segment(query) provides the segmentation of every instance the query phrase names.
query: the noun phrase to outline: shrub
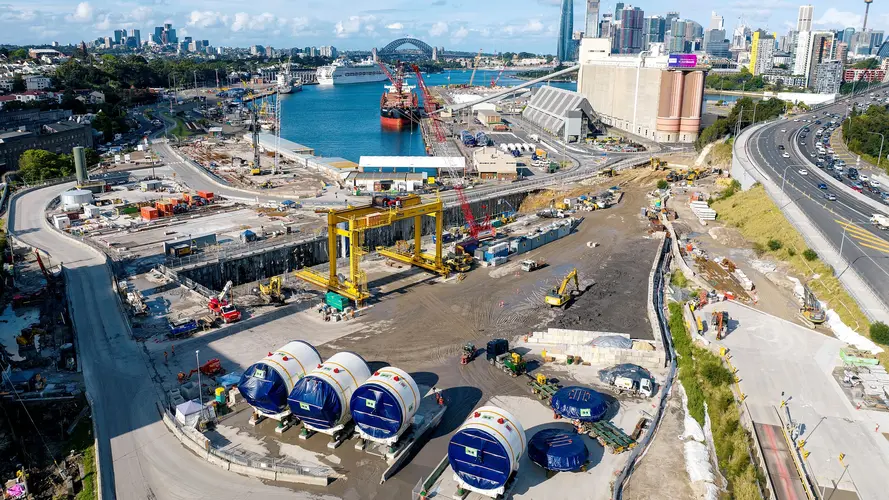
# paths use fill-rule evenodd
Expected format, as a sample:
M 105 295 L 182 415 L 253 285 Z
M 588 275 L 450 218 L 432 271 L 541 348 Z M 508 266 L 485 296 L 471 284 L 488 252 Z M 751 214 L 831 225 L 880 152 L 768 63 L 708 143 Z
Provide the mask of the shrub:
M 870 329 L 870 335 L 872 340 L 877 343 L 885 345 L 889 345 L 889 325 L 882 322 L 876 322 L 871 324 Z
M 666 180 L 662 179 L 657 182 L 657 188 L 663 190 L 667 189 L 669 187 L 669 183 Z
M 687 287 L 688 283 L 687 279 L 682 272 L 677 270 L 671 277 L 671 284 L 672 284 L 678 287 L 683 288 Z
M 791 248 L 787 248 L 787 253 L 789 257 L 793 257 L 797 254 L 796 253 L 795 249 Z
M 813 261 L 817 259 L 818 255 L 814 250 L 810 249 L 806 249 L 803 253 L 803 257 L 808 261 Z
M 719 359 L 714 357 L 713 359 L 699 360 L 699 370 L 703 379 L 715 386 L 728 385 L 733 382 L 733 377 L 730 371 L 724 367 Z
M 766 253 L 766 249 L 765 246 L 758 242 L 753 244 L 753 250 L 755 254 L 757 257 L 761 257 Z
M 777 251 L 781 249 L 783 245 L 780 240 L 774 239 L 770 239 L 767 243 L 768 248 L 773 251 Z

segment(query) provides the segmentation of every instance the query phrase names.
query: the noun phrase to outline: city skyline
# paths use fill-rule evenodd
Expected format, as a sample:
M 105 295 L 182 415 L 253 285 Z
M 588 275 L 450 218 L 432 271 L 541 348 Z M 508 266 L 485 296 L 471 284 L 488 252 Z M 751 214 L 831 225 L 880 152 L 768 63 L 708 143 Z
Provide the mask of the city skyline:
M 4 34 L 0 44 L 44 44 L 56 41 L 67 44 L 113 35 L 114 30 L 136 28 L 144 34 L 165 23 L 176 25 L 180 37 L 191 36 L 197 39 L 209 39 L 214 46 L 248 47 L 255 44 L 289 47 L 312 45 L 334 45 L 345 50 L 380 47 L 397 38 L 411 36 L 433 45 L 459 50 L 475 51 L 482 47 L 486 52 L 527 51 L 555 55 L 562 0 L 494 0 L 470 7 L 466 0 L 435 0 L 421 7 L 414 3 L 397 2 L 390 8 L 366 9 L 356 0 L 309 1 L 298 10 L 280 0 L 264 2 L 261 9 L 248 13 L 238 6 L 198 1 L 188 4 L 194 8 L 181 10 L 163 0 L 155 0 L 150 4 L 118 3 L 102 0 L 66 1 L 46 7 L 17 1 L 6 3 L 0 21 Z M 856 2 L 838 9 L 825 2 L 780 3 L 775 8 L 766 9 L 748 0 L 741 0 L 728 5 L 716 7 L 717 13 L 725 19 L 725 30 L 732 31 L 741 16 L 745 25 L 781 34 L 797 27 L 799 6 L 811 3 L 814 9 L 812 20 L 813 29 L 861 28 L 865 6 L 855 10 Z M 666 14 L 666 10 L 678 11 L 682 19 L 692 19 L 704 26 L 709 26 L 712 6 L 707 7 L 685 0 L 667 5 L 650 1 L 625 3 L 642 9 L 646 16 Z M 868 19 L 869 28 L 879 30 L 889 25 L 889 8 L 873 4 Z M 573 26 L 579 31 L 586 27 L 586 0 L 574 0 Z M 600 14 L 614 11 L 617 2 L 600 3 Z

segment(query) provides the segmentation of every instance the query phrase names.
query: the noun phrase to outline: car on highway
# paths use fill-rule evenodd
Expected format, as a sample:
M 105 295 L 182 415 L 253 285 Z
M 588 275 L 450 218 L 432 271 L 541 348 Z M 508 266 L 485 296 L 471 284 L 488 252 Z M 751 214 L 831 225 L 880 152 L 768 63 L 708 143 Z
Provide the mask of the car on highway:
M 870 181 L 871 186 L 876 187 L 880 187 L 881 185 L 879 181 L 875 179 L 871 178 Z
M 823 197 L 829 201 L 836 201 L 837 198 L 836 197 L 833 193 L 827 192 L 825 193 L 824 193 Z
M 786 129 L 781 129 L 780 131 L 781 133 L 785 133 L 786 131 Z
M 863 188 L 861 184 L 856 182 L 856 183 L 851 186 L 852 190 L 861 193 L 863 190 Z
M 786 158 L 790 158 L 790 157 L 789 153 L 786 152 L 782 154 L 782 157 Z
M 824 183 L 819 183 L 818 186 L 819 189 L 824 190 L 828 189 L 827 185 Z
M 861 181 L 864 182 L 870 181 L 869 180 L 869 176 L 867 174 L 861 173 L 859 176 Z
M 786 147 L 782 144 L 781 143 L 778 147 L 779 150 L 784 150 L 785 148 Z
M 799 174 L 804 176 L 808 175 L 808 170 L 806 169 L 799 169 L 798 172 Z

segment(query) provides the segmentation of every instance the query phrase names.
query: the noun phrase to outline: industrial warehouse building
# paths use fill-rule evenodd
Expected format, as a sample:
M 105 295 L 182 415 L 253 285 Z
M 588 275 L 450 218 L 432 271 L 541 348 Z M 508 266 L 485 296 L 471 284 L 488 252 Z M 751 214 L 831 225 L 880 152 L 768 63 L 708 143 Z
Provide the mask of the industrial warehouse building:
M 582 94 L 555 87 L 545 86 L 537 90 L 531 98 L 522 113 L 523 117 L 550 133 L 567 142 L 578 142 L 587 136 L 589 132 L 593 131 L 598 118 L 589 102 Z
M 515 158 L 510 154 L 505 153 L 498 148 L 488 147 L 483 147 L 473 152 L 473 166 L 480 179 L 509 180 L 515 180 L 518 176 L 517 163 Z
M 351 172 L 344 178 L 344 184 L 348 187 L 354 189 L 358 189 L 364 192 L 384 192 L 389 191 L 406 192 L 410 192 L 421 189 L 428 181 L 428 176 L 424 173 L 386 173 L 372 172 L 368 173 L 360 172 Z
M 676 57 L 660 53 L 654 45 L 650 55 L 612 55 L 610 39 L 584 38 L 581 43 L 579 62 L 578 89 L 589 101 L 602 123 L 631 133 L 643 138 L 664 143 L 691 143 L 697 139 L 700 129 L 706 71 L 695 63 L 676 64 Z
M 466 166 L 466 161 L 464 157 L 399 156 L 361 156 L 359 162 L 359 171 L 366 173 L 423 173 L 430 177 L 451 176 L 463 177 Z

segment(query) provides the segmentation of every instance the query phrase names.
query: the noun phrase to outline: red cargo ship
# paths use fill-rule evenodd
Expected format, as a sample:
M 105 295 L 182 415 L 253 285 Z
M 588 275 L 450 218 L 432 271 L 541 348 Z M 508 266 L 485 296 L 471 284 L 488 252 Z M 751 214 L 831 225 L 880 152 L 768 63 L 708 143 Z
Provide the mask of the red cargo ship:
M 393 84 L 386 86 L 386 91 L 382 94 L 380 102 L 380 115 L 381 125 L 385 128 L 401 129 L 411 127 L 419 123 L 420 118 L 418 97 L 413 91 L 414 87 L 404 83 L 404 64 L 400 62 L 397 65 L 394 77 L 384 65 L 380 64 Z

